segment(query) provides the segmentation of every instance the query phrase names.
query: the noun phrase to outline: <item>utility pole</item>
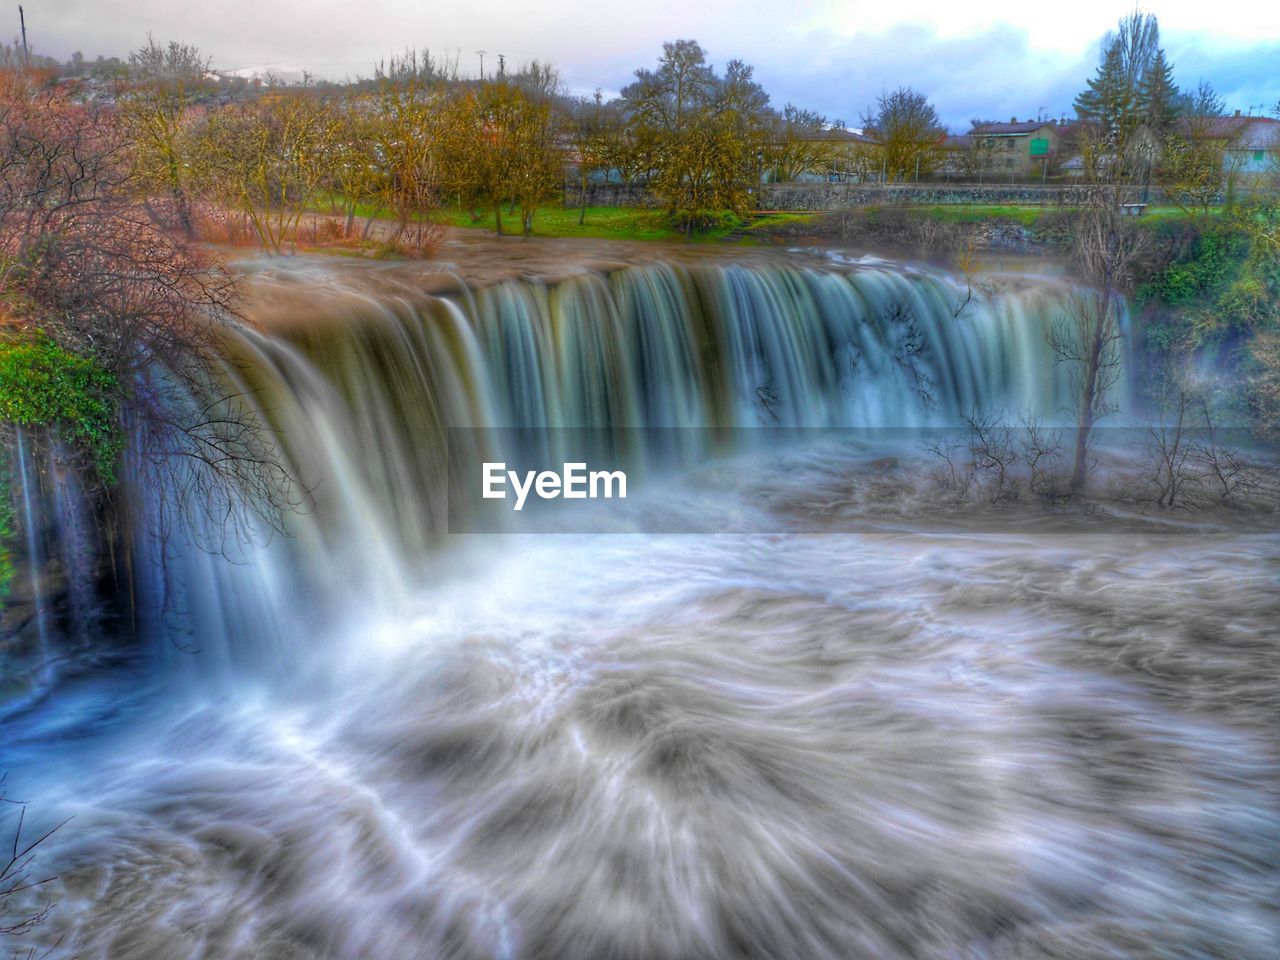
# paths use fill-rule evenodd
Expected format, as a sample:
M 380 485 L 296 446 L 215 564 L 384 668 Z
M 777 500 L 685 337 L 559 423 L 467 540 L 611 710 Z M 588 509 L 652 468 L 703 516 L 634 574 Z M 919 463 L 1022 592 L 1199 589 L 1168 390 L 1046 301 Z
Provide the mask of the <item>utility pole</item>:
M 477 53 L 480 59 L 480 80 L 483 82 L 485 78 L 483 62 L 486 51 L 480 50 Z
M 25 23 L 25 17 L 23 7 L 19 4 L 20 28 L 22 43 L 24 68 L 29 70 L 30 64 L 29 51 L 26 34 Z
M 503 79 L 505 76 L 505 59 L 504 55 L 500 54 L 498 56 L 498 75 L 499 79 Z

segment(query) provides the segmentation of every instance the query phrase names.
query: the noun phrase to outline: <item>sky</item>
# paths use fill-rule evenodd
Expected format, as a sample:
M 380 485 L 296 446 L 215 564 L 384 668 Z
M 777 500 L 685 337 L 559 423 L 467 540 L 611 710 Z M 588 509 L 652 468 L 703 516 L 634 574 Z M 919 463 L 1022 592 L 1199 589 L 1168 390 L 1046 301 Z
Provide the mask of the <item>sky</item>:
M 1022 0 L 923 0 L 899 4 L 858 0 L 648 0 L 638 3 L 573 0 L 365 0 L 218 0 L 23 0 L 32 49 L 62 59 L 79 49 L 87 56 L 124 56 L 152 33 L 159 40 L 177 39 L 200 46 L 218 68 L 308 69 L 319 76 L 337 79 L 371 74 L 375 61 L 410 45 L 459 59 L 461 72 L 478 76 L 481 50 L 489 73 L 502 53 L 510 65 L 537 58 L 553 62 L 572 93 L 617 92 L 637 67 L 654 65 L 665 39 L 697 39 L 716 65 L 736 57 L 751 63 L 777 108 L 789 101 L 855 126 L 880 91 L 907 84 L 929 95 L 947 126 L 960 131 L 971 118 L 1002 119 L 1068 115 L 1073 97 L 1096 67 L 1100 39 L 1130 7 L 1128 0 L 1067 0 L 1033 3 Z M 1164 46 L 1183 87 L 1209 80 L 1232 108 L 1265 113 L 1280 99 L 1280 3 L 1257 0 L 1153 0 L 1142 7 L 1158 16 Z M 11 30 L 0 29 L 0 36 L 17 34 L 16 9 Z

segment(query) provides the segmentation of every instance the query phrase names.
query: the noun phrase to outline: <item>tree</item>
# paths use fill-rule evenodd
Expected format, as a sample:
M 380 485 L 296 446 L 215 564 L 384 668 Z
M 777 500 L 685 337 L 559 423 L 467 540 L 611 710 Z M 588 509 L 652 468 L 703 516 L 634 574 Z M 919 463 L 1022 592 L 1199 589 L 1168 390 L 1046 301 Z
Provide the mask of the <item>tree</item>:
M 8 326 L 20 340 L 39 345 L 51 340 L 59 353 L 91 366 L 101 399 L 119 414 L 109 428 L 73 409 L 57 420 L 77 420 L 84 431 L 70 429 L 64 438 L 79 451 L 78 471 L 83 489 L 105 501 L 113 484 L 115 464 L 102 463 L 100 433 L 129 429 L 133 464 L 160 497 L 147 516 L 162 532 L 179 526 L 193 535 L 219 539 L 253 536 L 259 520 L 280 528 L 283 512 L 299 504 L 300 492 L 276 454 L 272 432 L 224 379 L 226 334 L 233 320 L 237 291 L 232 277 L 202 250 L 158 228 L 133 201 L 124 145 L 127 134 L 117 115 L 100 105 L 75 103 L 60 89 L 39 91 L 20 79 L 0 77 L 0 267 Z M 30 423 L 57 433 L 66 423 Z
M 414 232 L 414 246 L 421 249 L 426 239 L 424 218 L 437 206 L 442 180 L 444 103 L 446 94 L 442 85 L 436 80 L 433 62 L 427 57 L 418 69 L 416 56 L 406 61 L 409 65 L 382 79 L 372 103 L 366 130 L 370 138 L 373 206 L 376 212 L 391 211 L 396 221 L 391 243 L 398 245 L 408 232 Z M 364 151 L 357 147 L 357 156 Z
M 1188 212 L 1207 215 L 1209 209 L 1219 198 L 1225 186 L 1226 141 L 1216 129 L 1217 120 L 1224 112 L 1223 101 L 1207 81 L 1201 81 L 1196 90 L 1177 94 L 1174 102 L 1179 118 L 1176 128 L 1166 139 L 1163 160 L 1157 171 L 1157 179 L 1169 200 Z
M 1260 435 L 1270 442 L 1280 441 L 1280 332 L 1268 331 L 1257 334 L 1250 345 L 1250 353 L 1256 369 L 1250 383 L 1250 395 L 1253 417 Z
M 944 132 L 935 109 L 926 96 L 908 87 L 900 87 L 892 91 L 883 91 L 878 97 L 875 112 L 863 118 L 864 126 L 873 130 L 881 145 L 883 169 L 888 182 L 900 181 L 929 172 L 936 166 L 940 156 L 939 145 Z
M 1168 62 L 1162 49 L 1157 49 L 1137 88 L 1136 104 L 1142 123 L 1155 134 L 1162 143 L 1174 132 L 1180 115 L 1179 102 L 1179 90 L 1173 79 L 1172 67 Z
M 1212 129 L 1214 118 L 1225 115 L 1225 104 L 1210 82 L 1201 80 L 1194 91 L 1179 91 L 1175 97 L 1175 106 L 1188 131 L 1197 136 L 1207 135 Z
M 204 181 L 216 202 L 239 211 L 249 220 L 265 251 L 279 255 L 287 244 L 296 245 L 299 222 L 326 185 L 332 182 L 332 174 L 339 151 L 336 147 L 340 127 L 333 112 L 318 98 L 307 91 L 287 91 L 259 98 L 251 103 L 234 106 L 210 115 L 200 133 L 199 143 Z
M 776 181 L 783 182 L 794 181 L 804 174 L 826 174 L 838 164 L 837 142 L 830 137 L 826 118 L 818 113 L 800 108 L 788 102 L 781 113 L 773 118 L 772 130 L 765 153 L 766 162 Z
M 581 196 L 580 225 L 584 224 L 593 175 L 607 176 L 613 166 L 616 137 L 617 119 L 616 112 L 604 102 L 602 93 L 598 88 L 592 98 L 579 98 L 572 103 L 569 121 L 569 131 L 574 152 Z
M 959 163 L 962 171 L 966 176 L 981 182 L 984 176 L 994 168 L 997 149 L 995 138 L 972 133 L 968 148 L 959 153 Z M 976 130 L 992 122 L 974 117 L 970 122 L 970 130 Z
M 382 129 L 381 118 L 370 109 L 368 102 L 350 96 L 334 117 L 334 137 L 330 184 L 334 206 L 342 212 L 345 220 L 343 234 L 349 238 L 355 234 L 355 219 L 362 206 L 368 212 L 362 236 L 367 237 L 374 221 L 386 208 L 386 173 L 380 148 Z
M 190 141 L 188 131 L 192 105 L 207 88 L 209 61 L 195 47 L 174 41 L 162 46 L 150 34 L 145 46 L 133 52 L 129 58 L 131 82 L 125 85 L 120 94 L 121 110 L 129 129 L 130 141 L 137 153 L 138 169 L 144 186 L 164 189 L 170 195 L 178 221 L 188 238 L 195 235 L 188 184 L 191 165 Z
M 527 237 L 532 231 L 533 220 L 539 208 L 557 195 L 562 186 L 563 156 L 557 144 L 560 127 L 560 116 L 554 107 L 551 98 L 558 86 L 557 79 L 554 84 L 539 84 L 531 89 L 526 86 L 517 99 L 518 110 L 510 146 L 514 173 L 511 195 L 512 201 L 519 207 L 522 233 Z
M 637 70 L 636 80 L 621 92 L 630 138 L 650 175 L 651 188 L 664 200 L 669 215 L 688 231 L 704 225 L 726 210 L 743 216 L 752 206 L 766 139 L 768 97 L 752 77 L 752 67 L 738 60 L 730 61 L 722 78 L 706 63 L 705 53 L 696 42 L 684 40 L 666 43 L 657 71 Z
M 1096 179 L 1119 176 L 1122 171 L 1121 159 L 1124 155 L 1136 107 L 1135 91 L 1129 86 L 1122 56 L 1122 48 L 1118 41 L 1113 41 L 1106 51 L 1096 77 L 1088 81 L 1088 89 L 1077 97 L 1075 104 L 1078 116 L 1086 125 L 1081 148 L 1087 172 Z
M 444 126 L 447 183 L 449 190 L 475 206 L 487 206 L 494 211 L 496 233 L 503 234 L 502 209 L 505 203 L 519 209 L 523 234 L 530 234 L 535 214 L 541 205 L 554 196 L 561 183 L 562 158 L 556 142 L 559 119 L 545 90 L 555 88 L 547 74 L 540 68 L 500 80 L 484 82 L 478 89 L 470 89 L 450 100 Z
M 1198 138 L 1187 133 L 1173 135 L 1167 142 L 1162 163 L 1157 178 L 1168 200 L 1188 213 L 1207 216 L 1210 208 L 1218 199 L 1224 186 L 1224 152 L 1219 141 L 1202 137 Z
M 0 938 L 20 937 L 44 923 L 49 914 L 50 906 L 34 907 L 14 915 L 11 908 L 15 900 L 50 883 L 54 878 L 33 874 L 37 848 L 65 825 L 65 821 L 40 834 L 25 833 L 27 803 L 9 799 L 4 792 L 4 775 L 0 775 L 0 812 L 17 809 L 17 820 L 10 840 L 0 852 Z M 15 949 L 14 958 L 21 956 Z
M 1139 179 L 1147 184 L 1176 114 L 1176 91 L 1165 56 L 1159 46 L 1159 31 L 1156 17 L 1136 10 L 1122 19 L 1116 31 L 1104 37 L 1101 59 L 1096 73 L 1074 103 L 1083 128 L 1079 144 L 1087 175 L 1098 181 L 1118 185 Z
M 677 40 L 663 44 L 663 53 L 656 71 L 641 69 L 635 72 L 636 80 L 622 90 L 622 98 L 630 110 L 632 122 L 678 138 L 690 119 L 690 113 L 698 111 L 710 98 L 716 84 L 714 72 L 706 62 L 705 52 L 695 40 Z
M 1082 489 L 1087 481 L 1089 449 L 1095 424 L 1115 408 L 1110 393 L 1122 373 L 1124 290 L 1130 282 L 1130 270 L 1144 248 L 1149 236 L 1127 223 L 1113 203 L 1101 203 L 1085 209 L 1076 222 L 1074 246 L 1075 270 L 1090 288 L 1071 297 L 1064 315 L 1051 329 L 1047 338 L 1058 362 L 1068 364 L 1076 422 L 1073 468 L 1070 485 L 1073 492 Z
M 727 210 L 740 216 L 746 215 L 753 204 L 750 143 L 743 139 L 731 115 L 709 110 L 704 120 L 690 126 L 679 138 L 667 144 L 663 157 L 663 163 L 652 183 L 655 190 L 666 201 L 668 213 L 688 232 L 710 225 L 720 211 Z
M 881 171 L 880 151 L 877 144 L 862 142 L 857 142 L 840 147 L 838 154 L 838 161 L 842 166 L 846 176 L 851 177 L 855 182 L 864 183 L 869 181 Z

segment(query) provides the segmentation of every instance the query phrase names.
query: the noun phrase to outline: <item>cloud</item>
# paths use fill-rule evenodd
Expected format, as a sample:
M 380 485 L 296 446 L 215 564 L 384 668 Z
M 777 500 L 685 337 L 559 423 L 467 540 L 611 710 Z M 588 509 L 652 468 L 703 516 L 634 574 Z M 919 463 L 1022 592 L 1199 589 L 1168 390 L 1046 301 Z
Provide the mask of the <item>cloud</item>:
M 1181 86 L 1194 88 L 1202 79 L 1210 82 L 1230 108 L 1257 113 L 1270 113 L 1280 99 L 1280 39 L 1249 45 L 1214 46 L 1195 37 L 1174 37 L 1166 39 L 1166 49 L 1174 66 L 1175 77 Z
M 1069 109 L 1073 95 L 1091 70 L 1089 54 L 1070 55 L 1032 49 L 1025 31 L 1000 23 L 972 36 L 939 37 L 928 27 L 904 24 L 880 33 L 864 33 L 843 40 L 811 36 L 801 50 L 771 58 L 758 67 L 758 74 L 778 103 L 791 100 L 854 123 L 882 90 L 908 85 L 930 97 L 945 123 L 954 128 L 966 127 L 972 117 L 995 119 L 1032 116 L 1042 110 L 1051 117 Z
M 408 45 L 457 56 L 464 72 L 476 72 L 480 48 L 491 68 L 500 52 L 513 64 L 535 58 L 553 61 L 574 91 L 619 90 L 637 67 L 654 65 L 664 39 L 697 38 L 718 65 L 735 56 L 752 63 L 776 106 L 791 101 L 853 124 L 881 90 L 907 84 L 930 95 L 947 125 L 963 129 L 973 117 L 998 119 L 1070 113 L 1072 100 L 1095 69 L 1100 36 L 1114 24 L 1109 1 L 1076 0 L 1073 7 L 1033 8 L 1018 0 L 1001 0 L 976 7 L 947 0 L 920 0 L 905 13 L 846 0 L 817 0 L 783 16 L 773 0 L 651 0 L 646 4 L 603 5 L 575 0 L 541 0 L 536 4 L 475 0 L 462 4 L 424 4 L 417 0 L 392 0 L 353 7 L 347 0 L 225 0 L 220 4 L 185 5 L 166 0 L 28 0 L 28 23 L 37 51 L 65 58 L 78 48 L 88 55 L 122 55 L 141 44 L 147 33 L 195 43 L 225 69 L 268 63 L 303 64 L 325 78 L 369 75 L 376 60 Z M 1164 39 L 1181 84 L 1194 86 L 1201 77 L 1211 81 L 1232 107 L 1246 108 L 1280 99 L 1280 27 L 1261 17 L 1226 18 L 1209 27 L 1204 6 L 1165 0 L 1161 5 Z M 906 20 L 930 17 L 941 27 Z

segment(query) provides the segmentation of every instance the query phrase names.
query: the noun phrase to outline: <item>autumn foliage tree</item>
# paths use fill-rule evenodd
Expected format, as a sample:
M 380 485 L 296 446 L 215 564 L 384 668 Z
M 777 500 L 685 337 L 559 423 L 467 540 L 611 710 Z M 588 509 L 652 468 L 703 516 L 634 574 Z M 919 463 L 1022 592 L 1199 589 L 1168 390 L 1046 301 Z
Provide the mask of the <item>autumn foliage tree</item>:
M 175 42 L 162 45 L 149 36 L 147 44 L 130 55 L 130 78 L 122 84 L 118 96 L 122 116 L 134 151 L 139 185 L 146 191 L 161 190 L 171 198 L 176 218 L 189 238 L 194 235 L 191 189 L 193 146 L 190 130 L 194 105 L 209 88 L 206 78 L 210 62 L 193 46 Z
M 363 133 L 367 139 L 364 146 L 353 144 L 351 148 L 372 173 L 372 197 L 374 210 L 390 212 L 395 225 L 390 242 L 397 245 L 411 232 L 413 245 L 420 250 L 426 244 L 424 219 L 439 205 L 445 93 L 441 85 L 427 70 L 410 71 L 402 70 L 381 80 L 372 101 L 368 106 Z M 363 151 L 371 151 L 371 156 L 361 156 Z
M 651 162 L 650 185 L 665 204 L 669 216 L 688 229 L 695 229 L 725 210 L 744 216 L 753 206 L 769 137 L 768 97 L 752 76 L 752 68 L 740 61 L 729 61 L 722 77 L 707 63 L 705 53 L 695 41 L 682 40 L 666 43 L 657 70 L 637 70 L 635 81 L 622 91 L 622 101 L 634 140 L 649 145 Z
M 518 212 L 522 233 L 530 233 L 537 210 L 555 195 L 561 185 L 562 158 L 556 141 L 560 119 L 545 88 L 554 84 L 546 75 L 532 80 L 527 76 L 487 82 L 456 95 L 446 107 L 443 134 L 447 188 L 466 203 L 493 211 L 497 233 L 504 233 L 503 208 Z
M 863 117 L 864 127 L 879 140 L 885 177 L 890 182 L 899 182 L 931 172 L 940 160 L 940 146 L 944 132 L 936 110 L 925 95 L 909 87 L 900 87 L 890 91 L 884 91 L 878 96 L 875 109 Z
M 1219 201 L 1226 184 L 1225 139 L 1216 135 L 1216 120 L 1225 113 L 1223 101 L 1207 81 L 1201 81 L 1197 88 L 1181 94 L 1175 103 L 1181 119 L 1165 138 L 1162 161 L 1157 173 L 1157 179 L 1168 199 L 1189 214 L 1207 216 L 1210 207 Z
M 772 118 L 771 130 L 765 150 L 766 164 L 777 181 L 793 181 L 805 174 L 825 174 L 837 166 L 841 159 L 837 142 L 828 136 L 828 121 L 823 115 L 787 103 L 780 114 Z
M 109 434 L 132 436 L 132 467 L 158 490 L 170 491 L 153 519 L 211 535 L 248 535 L 258 517 L 277 522 L 297 491 L 275 453 L 269 432 L 226 385 L 222 375 L 226 327 L 234 321 L 236 290 L 232 277 L 198 248 L 156 224 L 139 204 L 125 127 L 116 113 L 98 105 L 72 102 L 60 89 L 36 89 L 24 77 L 0 76 L 0 283 L 5 290 L 3 347 L 40 364 L 43 380 L 26 375 L 4 385 L 6 409 L 15 410 L 12 400 L 25 400 L 24 409 L 50 411 L 49 415 L 21 420 L 26 427 L 66 441 L 86 490 L 109 497 L 117 463 L 101 452 L 124 449 Z M 73 380 L 95 385 L 92 409 L 14 393 L 45 381 L 57 389 Z
M 573 157 L 581 198 L 579 225 L 584 224 L 594 177 L 606 178 L 617 163 L 621 121 L 617 110 L 604 100 L 601 90 L 597 90 L 591 98 L 578 98 L 571 106 L 568 121 L 568 130 L 573 149 Z
M 307 91 L 285 90 L 246 103 L 232 106 L 208 115 L 197 139 L 202 180 L 206 194 L 217 202 L 242 213 L 251 224 L 265 250 L 278 254 L 296 245 L 299 224 L 332 180 L 331 171 L 341 154 L 337 147 L 337 134 L 341 128 L 336 113 L 324 101 Z

